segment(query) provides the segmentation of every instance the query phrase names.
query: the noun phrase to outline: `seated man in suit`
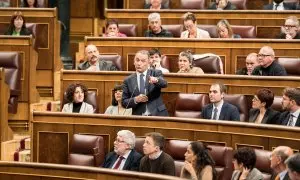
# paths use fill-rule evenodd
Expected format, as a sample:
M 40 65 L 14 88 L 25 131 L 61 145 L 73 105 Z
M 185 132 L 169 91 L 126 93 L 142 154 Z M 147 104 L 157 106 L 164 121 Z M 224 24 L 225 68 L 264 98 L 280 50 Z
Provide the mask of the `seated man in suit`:
M 216 0 L 216 2 L 213 2 L 208 9 L 212 9 L 223 10 L 236 10 L 236 6 L 232 4 L 229 0 Z
M 150 69 L 150 57 L 149 52 L 145 50 L 141 50 L 136 53 L 134 60 L 134 65 L 137 72 L 127 77 L 124 81 L 122 101 L 122 105 L 126 108 L 132 108 L 132 115 L 159 116 L 168 116 L 168 112 L 164 103 L 161 96 L 161 89 L 167 87 L 167 81 L 163 78 L 163 74 L 160 70 Z
M 212 84 L 210 88 L 209 95 L 210 101 L 211 103 L 205 106 L 202 111 L 201 118 L 205 119 L 220 120 L 239 121 L 240 119 L 240 115 L 238 110 L 237 107 L 224 101 L 223 99 L 226 92 L 226 88 L 223 84 L 219 83 L 215 83 L 217 84 Z
M 257 57 L 257 53 L 250 53 L 246 58 L 246 67 L 241 69 L 236 72 L 237 75 L 251 75 L 253 70 L 254 70 L 255 67 L 259 65 L 258 59 Z
M 118 71 L 117 67 L 110 61 L 101 60 L 99 52 L 96 46 L 91 44 L 92 45 L 88 45 L 85 50 L 85 54 L 88 60 L 78 65 L 78 69 L 80 70 L 95 71 Z
M 145 37 L 173 37 L 173 34 L 167 30 L 162 28 L 161 24 L 161 20 L 160 15 L 159 13 L 152 13 L 148 16 L 148 20 L 149 24 L 148 26 L 149 28 L 150 29 L 145 32 Z
M 288 171 L 286 166 L 284 162 L 285 162 L 286 159 L 292 155 L 293 155 L 293 151 L 290 147 L 284 146 L 277 146 L 272 152 L 270 158 L 270 165 L 271 169 L 278 175 L 275 178 L 275 180 L 289 180 Z
M 102 167 L 106 168 L 122 170 L 127 170 L 138 171 L 142 155 L 137 152 L 134 150 L 135 142 L 135 134 L 132 132 L 128 130 L 122 130 L 117 133 L 117 137 L 114 142 L 114 151 L 107 154 L 103 163 Z
M 161 1 L 163 0 L 150 0 L 150 1 L 149 3 L 145 3 L 144 8 L 145 9 L 157 10 L 164 9 L 168 9 L 168 4 L 164 2 Z
M 288 169 L 289 178 L 292 180 L 300 180 L 300 153 L 296 153 L 298 154 L 295 154 L 289 157 L 285 162 L 286 165 Z
M 140 165 L 140 169 L 139 167 L 140 172 L 145 172 L 161 174 L 175 176 L 175 164 L 173 158 L 168 154 L 162 151 L 165 143 L 165 139 L 163 135 L 159 133 L 155 132 L 154 132 L 146 134 L 146 136 L 145 141 L 143 145 L 143 151 L 145 155 L 141 160 Z
M 273 2 L 271 4 L 265 5 L 263 7 L 264 10 L 295 10 L 296 8 L 296 4 L 294 3 L 288 3 L 282 2 L 285 0 L 273 0 Z
M 295 88 L 287 88 L 283 91 L 282 106 L 283 110 L 285 110 L 285 112 L 281 113 L 280 117 L 279 118 L 280 122 L 277 123 L 283 125 L 287 126 L 291 126 L 295 127 L 296 126 L 300 127 L 300 90 Z
M 285 19 L 285 23 L 283 27 L 283 32 L 277 37 L 280 39 L 300 39 L 300 30 L 299 21 L 297 17 L 295 16 L 290 16 Z
M 258 55 L 259 66 L 258 66 L 252 71 L 252 75 L 265 76 L 286 76 L 287 74 L 287 73 L 284 67 L 279 64 L 275 61 L 275 53 L 272 47 L 268 46 L 263 46 L 260 50 Z

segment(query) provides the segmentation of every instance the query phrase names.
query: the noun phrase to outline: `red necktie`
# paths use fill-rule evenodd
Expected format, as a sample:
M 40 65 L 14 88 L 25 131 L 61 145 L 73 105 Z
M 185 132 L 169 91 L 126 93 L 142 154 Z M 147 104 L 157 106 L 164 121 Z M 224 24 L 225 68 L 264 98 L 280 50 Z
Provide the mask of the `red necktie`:
M 121 163 L 124 158 L 123 156 L 119 156 L 119 159 L 113 169 L 119 169 L 119 167 Z

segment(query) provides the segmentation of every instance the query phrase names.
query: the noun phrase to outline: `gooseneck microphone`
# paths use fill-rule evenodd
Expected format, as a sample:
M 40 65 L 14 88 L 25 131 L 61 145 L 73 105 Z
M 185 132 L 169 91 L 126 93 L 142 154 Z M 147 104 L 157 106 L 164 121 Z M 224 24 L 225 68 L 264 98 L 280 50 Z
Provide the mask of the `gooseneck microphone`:
M 126 110 L 128 107 L 132 98 L 135 91 L 137 87 L 137 83 L 134 88 L 133 92 L 132 92 L 128 102 L 126 105 L 125 110 L 122 115 L 124 115 Z

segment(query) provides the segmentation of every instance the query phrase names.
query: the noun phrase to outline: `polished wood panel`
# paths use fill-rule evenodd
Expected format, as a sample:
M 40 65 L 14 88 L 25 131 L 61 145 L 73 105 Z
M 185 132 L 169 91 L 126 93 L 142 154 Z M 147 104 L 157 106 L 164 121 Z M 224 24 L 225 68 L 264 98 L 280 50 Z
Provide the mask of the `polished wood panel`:
M 2 142 L 7 141 L 12 139 L 13 137 L 12 131 L 8 125 L 8 100 L 10 96 L 10 91 L 8 86 L 5 82 L 5 76 L 4 69 L 2 68 L 0 68 L 0 150 L 1 148 Z M 0 158 L 1 160 L 1 156 L 0 154 Z
M 57 113 L 49 112 L 33 112 L 31 141 L 32 139 L 32 152 L 33 162 L 44 162 L 37 158 L 42 153 L 49 163 L 53 155 L 51 152 L 41 152 L 42 149 L 50 148 L 51 144 L 44 143 L 40 144 L 39 142 L 46 141 L 47 138 L 41 139 L 40 133 L 43 132 L 44 136 L 49 135 L 66 133 L 71 137 L 76 133 L 106 135 L 110 135 L 110 142 L 104 145 L 113 151 L 113 142 L 116 137 L 117 132 L 122 129 L 127 129 L 133 131 L 137 137 L 143 136 L 148 132 L 160 132 L 168 139 L 175 139 L 197 141 L 197 140 L 222 144 L 235 148 L 240 145 L 256 146 L 266 150 L 271 150 L 277 144 L 289 146 L 296 150 L 299 150 L 300 144 L 300 127 L 293 127 L 237 122 L 182 118 L 166 117 L 121 116 L 112 116 L 100 114 L 89 115 L 85 114 Z M 58 146 L 56 151 L 55 158 L 62 161 L 66 158 L 62 155 L 57 157 L 59 150 L 61 155 L 66 150 Z M 60 142 L 60 139 L 55 138 L 51 141 L 56 141 Z
M 218 82 L 222 82 L 227 86 L 228 94 L 238 94 L 253 95 L 259 89 L 263 87 L 271 89 L 276 95 L 281 96 L 282 92 L 285 87 L 300 87 L 299 83 L 300 79 L 299 77 L 258 77 L 252 76 L 252 77 L 237 75 L 195 75 L 170 73 L 163 76 L 168 82 L 168 87 L 163 89 L 163 99 L 171 116 L 174 114 L 175 103 L 178 93 L 208 93 L 211 84 Z M 86 85 L 90 91 L 95 91 L 97 95 L 97 100 L 100 112 L 100 113 L 104 113 L 106 108 L 111 104 L 111 93 L 116 83 L 122 83 L 125 78 L 133 72 L 91 72 L 76 70 L 63 70 L 61 73 L 61 98 L 69 85 L 76 82 L 80 82 Z
M 27 23 L 37 23 L 37 35 L 36 40 L 38 56 L 37 71 L 49 71 L 51 76 L 44 77 L 37 77 L 42 79 L 47 82 L 52 85 L 44 87 L 43 85 L 37 84 L 38 88 L 47 88 L 49 92 L 53 91 L 55 84 L 53 80 L 54 73 L 60 70 L 62 66 L 61 67 L 60 52 L 60 25 L 58 21 L 57 14 L 57 8 L 1 8 L 0 13 L 1 23 L 9 23 L 12 15 L 16 11 L 21 11 L 26 18 Z
M 64 180 L 77 180 L 81 179 L 96 180 L 125 180 L 129 179 L 136 180 L 179 180 L 178 177 L 162 175 L 129 171 L 119 171 L 110 169 L 106 169 L 97 167 L 77 166 L 63 165 L 56 164 L 36 163 L 28 163 L 12 162 L 2 161 L 0 164 L 0 179 L 8 179 L 13 180 L 17 179 L 28 180 Z
M 224 69 L 225 74 L 234 74 L 241 67 L 245 67 L 245 59 L 248 54 L 254 52 L 259 52 L 260 47 L 267 45 L 273 47 L 276 57 L 300 57 L 300 40 L 281 40 L 273 39 L 275 40 L 263 39 L 232 39 L 228 40 L 224 39 L 212 39 L 200 40 L 172 38 L 137 38 L 128 37 L 126 38 L 114 38 L 92 37 L 85 37 L 84 43 L 79 43 L 78 52 L 76 56 L 76 64 L 78 65 L 80 60 L 84 58 L 85 45 L 92 44 L 96 45 L 101 53 L 106 54 L 119 54 L 122 58 L 122 65 L 124 72 L 125 70 L 134 71 L 133 59 L 136 52 L 143 49 L 149 50 L 153 48 L 157 48 L 160 49 L 161 53 L 170 57 L 171 72 L 178 72 L 177 59 L 178 55 L 181 51 L 189 49 L 193 51 L 195 54 L 208 53 L 213 53 L 220 56 L 223 61 Z
M 284 23 L 284 19 L 289 16 L 296 16 L 300 18 L 300 11 L 283 11 L 279 13 L 277 11 L 261 10 L 250 10 L 246 11 L 242 10 L 219 11 L 211 10 L 191 10 L 196 16 L 198 24 L 204 24 L 215 25 L 220 20 L 226 18 L 231 25 L 251 25 L 257 27 L 257 38 L 275 38 L 272 33 L 268 34 L 264 34 L 262 29 L 268 28 L 272 28 L 277 27 L 278 30 Z M 148 10 L 124 9 L 106 9 L 107 19 L 117 19 L 120 24 L 137 24 L 137 34 L 139 37 L 143 37 L 145 32 L 148 28 L 148 15 L 154 11 Z M 188 11 L 184 10 L 160 10 L 160 14 L 163 25 L 168 24 L 183 24 L 182 15 Z

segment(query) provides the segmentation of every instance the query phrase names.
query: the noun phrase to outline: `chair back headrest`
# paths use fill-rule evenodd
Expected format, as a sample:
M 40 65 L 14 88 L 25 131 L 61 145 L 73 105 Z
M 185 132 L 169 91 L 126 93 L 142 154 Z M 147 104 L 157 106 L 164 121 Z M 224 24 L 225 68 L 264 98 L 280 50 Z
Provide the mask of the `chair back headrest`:
M 119 24 L 119 31 L 124 34 L 126 34 L 126 36 L 131 37 L 136 37 L 137 35 L 137 28 L 136 24 Z
M 259 149 L 254 149 L 256 156 L 256 163 L 255 167 L 260 171 L 262 172 L 264 177 L 271 177 L 272 171 L 271 167 L 270 166 L 271 162 L 270 161 L 270 156 L 272 152 L 270 151 Z
M 136 137 L 135 146 L 135 150 L 141 154 L 145 154 L 143 152 L 143 146 L 145 139 L 144 137 Z
M 218 55 L 207 53 L 209 54 L 197 54 L 193 56 L 194 58 L 193 62 L 193 66 L 198 67 L 199 67 L 203 70 L 205 74 L 222 74 L 222 66 L 221 59 Z
M 274 100 L 272 105 L 271 106 L 272 109 L 278 111 L 279 112 L 283 112 L 284 110 L 282 108 L 282 96 L 274 96 Z
M 197 26 L 197 27 L 208 32 L 211 38 L 218 38 L 218 35 L 216 25 L 208 25 L 200 24 L 198 25 Z
M 161 58 L 161 65 L 164 69 L 165 68 L 169 70 L 170 68 L 170 63 L 168 57 L 166 55 L 162 55 Z
M 256 30 L 255 26 L 249 26 L 237 25 L 233 25 L 231 26 L 234 34 L 237 34 L 241 36 L 241 38 L 256 38 Z
M 174 112 L 175 117 L 183 117 L 196 118 L 200 118 L 201 116 L 202 109 L 205 105 L 209 103 L 209 98 L 207 94 L 189 94 L 179 93 L 176 100 L 175 110 L 175 114 Z
M 224 98 L 224 102 L 225 101 L 237 107 L 239 111 L 240 115 L 240 121 L 247 121 L 248 119 L 248 109 L 247 99 L 245 95 L 237 94 L 225 94 Z
M 93 106 L 94 112 L 95 113 L 99 113 L 99 105 L 97 101 L 97 95 L 95 91 L 88 91 L 88 94 L 86 99 L 86 103 L 87 103 Z M 67 99 L 66 92 L 64 92 L 63 102 L 61 104 L 61 110 L 63 106 L 63 105 L 69 102 Z
M 289 77 L 290 76 L 300 76 L 300 72 L 298 68 L 300 67 L 300 58 L 278 58 L 277 60 L 280 65 L 284 67 Z
M 238 10 L 243 10 L 247 9 L 246 3 L 247 5 L 247 0 L 228 0 L 234 5 L 235 5 Z
M 107 61 L 111 61 L 118 69 L 118 70 L 122 71 L 122 59 L 120 55 L 116 54 L 100 54 L 100 59 Z
M 92 155 L 99 152 L 100 141 L 103 141 L 103 137 L 99 136 L 84 135 L 78 134 L 74 134 L 73 137 L 73 141 L 72 143 L 70 152 L 77 154 L 83 154 Z
M 177 140 L 168 140 L 167 142 L 166 140 L 165 151 L 165 152 L 171 156 L 174 160 L 179 160 L 183 161 L 185 160 L 185 156 L 184 155 L 187 150 L 188 145 L 192 142 L 191 141 Z
M 180 37 L 183 30 L 183 26 L 179 24 L 172 24 L 167 25 L 162 25 L 162 28 L 167 30 L 173 34 L 173 37 Z
M 179 1 L 181 2 L 181 9 L 204 9 L 205 7 L 205 0 L 183 0 Z
M 31 33 L 34 38 L 38 36 L 36 36 L 37 32 L 37 24 L 33 23 L 26 23 L 25 27 L 26 25 L 26 27 Z

